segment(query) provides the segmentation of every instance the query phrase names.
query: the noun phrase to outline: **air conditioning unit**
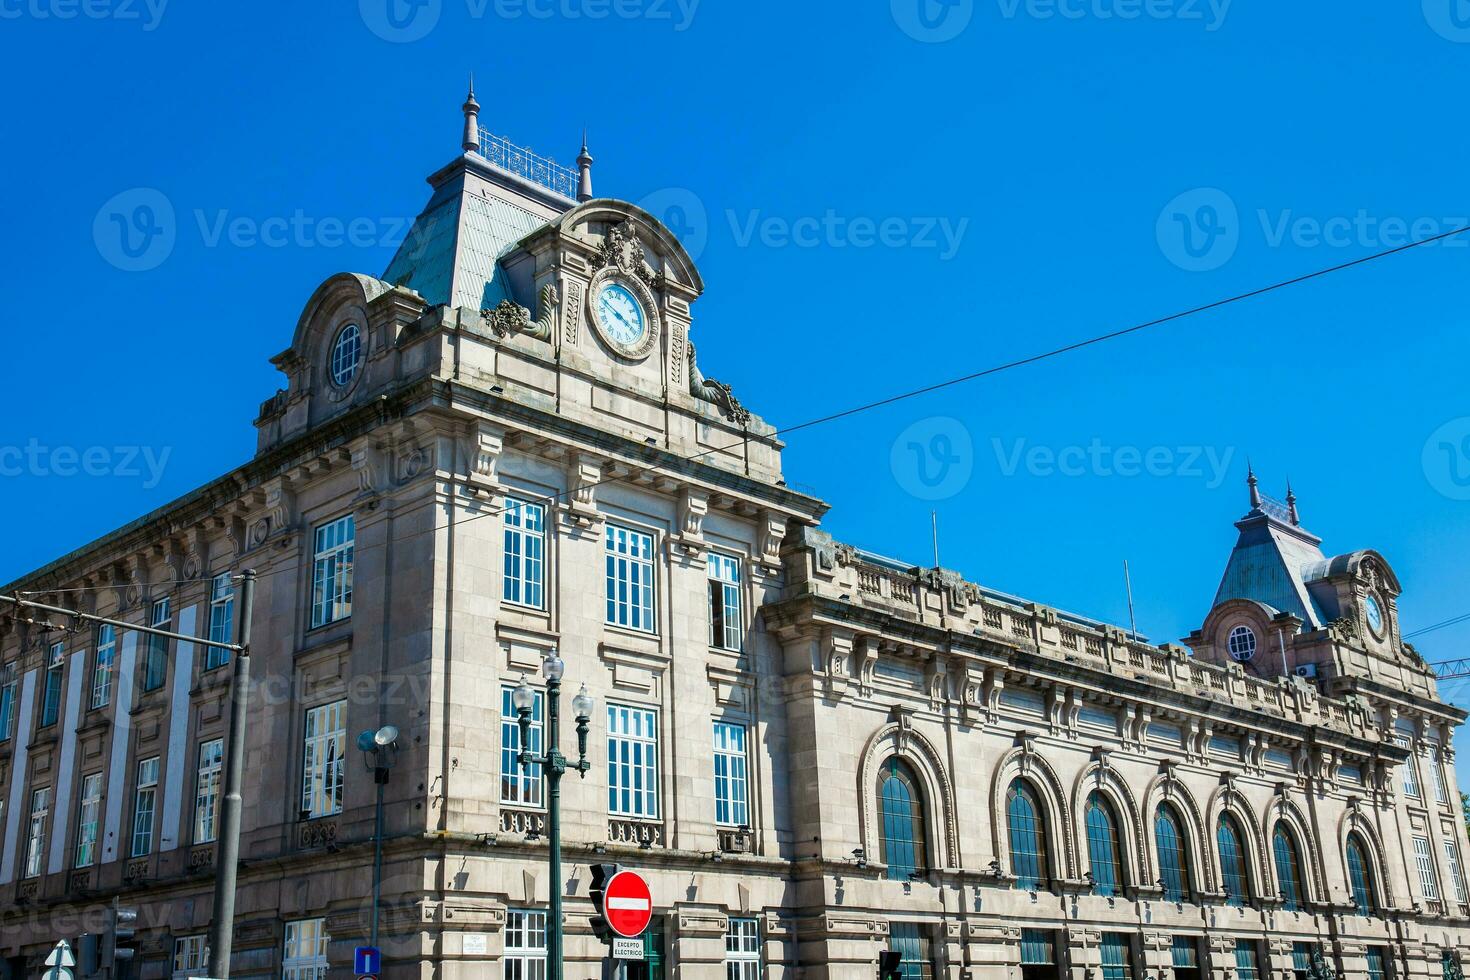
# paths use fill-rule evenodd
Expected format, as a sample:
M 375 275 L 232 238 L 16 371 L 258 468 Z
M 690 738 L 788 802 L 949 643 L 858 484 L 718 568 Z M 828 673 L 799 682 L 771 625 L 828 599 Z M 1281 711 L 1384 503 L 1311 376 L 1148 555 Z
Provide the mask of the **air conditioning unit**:
M 1295 669 L 1295 675 L 1307 679 L 1316 679 L 1318 676 L 1318 668 L 1316 664 L 1312 663 L 1299 665 Z

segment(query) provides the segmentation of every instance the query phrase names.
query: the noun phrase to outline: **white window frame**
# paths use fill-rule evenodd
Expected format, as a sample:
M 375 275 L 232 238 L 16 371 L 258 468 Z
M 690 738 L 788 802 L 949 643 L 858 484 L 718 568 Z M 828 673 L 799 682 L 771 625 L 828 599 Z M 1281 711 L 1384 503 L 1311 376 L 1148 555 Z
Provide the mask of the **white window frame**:
M 1437 872 L 1434 866 L 1433 853 L 1428 836 L 1413 836 L 1413 845 L 1416 863 L 1419 873 L 1421 889 L 1425 900 L 1439 900 L 1439 889 Z
M 175 937 L 172 976 L 173 980 L 195 977 L 207 977 L 209 950 L 207 933 Z
M 38 787 L 32 791 L 31 804 L 28 821 L 26 858 L 22 876 L 27 879 L 39 877 L 43 872 L 46 837 L 46 823 L 49 817 L 51 805 L 51 787 Z
M 152 852 L 157 812 L 160 765 L 160 758 L 156 756 L 138 761 L 131 839 L 129 852 L 131 857 L 144 857 Z M 147 807 L 143 805 L 146 799 Z
M 540 610 L 545 609 L 546 555 L 546 507 L 542 504 L 516 497 L 506 496 L 503 514 L 503 569 L 502 600 L 508 604 Z
M 91 693 L 90 706 L 93 710 L 105 707 L 110 703 L 116 664 L 117 639 L 115 627 L 109 624 L 100 624 L 97 630 Z
M 219 810 L 223 764 L 223 740 L 218 738 L 204 741 L 199 744 L 196 784 L 194 831 L 193 843 L 198 844 L 214 843 L 218 838 Z
M 12 738 L 17 710 L 17 694 L 16 665 L 13 661 L 0 668 L 0 742 L 5 742 Z
M 288 921 L 285 926 L 283 946 L 282 973 L 283 980 L 324 980 L 329 970 L 329 963 L 327 953 L 330 937 L 326 929 L 326 919 L 318 917 Z
M 715 720 L 712 725 L 716 821 L 717 825 L 725 827 L 749 827 L 749 779 L 748 732 L 746 725 L 733 722 Z
M 517 808 L 544 809 L 544 776 L 541 763 L 533 762 L 525 767 L 521 766 L 518 759 L 520 735 L 518 718 L 512 701 L 513 687 L 506 684 L 501 690 L 501 756 L 500 802 Z M 535 690 L 529 729 L 530 750 L 535 756 L 543 752 L 545 705 L 543 691 Z
M 1418 776 L 1417 767 L 1417 753 L 1414 749 L 1412 740 L 1404 735 L 1395 736 L 1395 743 L 1400 747 L 1409 749 L 1409 755 L 1404 764 L 1402 783 L 1405 794 L 1412 799 L 1422 801 L 1423 795 Z
M 1448 805 L 1451 801 L 1449 788 L 1445 772 L 1446 767 L 1444 758 L 1440 750 L 1436 749 L 1431 756 L 1431 764 L 1433 768 L 1434 782 L 1437 803 L 1441 805 Z
M 79 869 L 89 867 L 96 863 L 103 785 L 103 773 L 97 772 L 83 776 L 81 784 L 75 857 L 74 866 Z
M 43 677 L 41 707 L 38 728 L 47 728 L 60 722 L 62 704 L 64 696 L 65 644 L 63 640 L 50 644 L 47 656 L 46 667 Z M 53 681 L 55 693 L 55 709 L 51 708 Z
M 638 706 L 609 703 L 607 707 L 609 815 L 654 820 L 659 819 L 659 755 L 658 716 L 654 710 Z
M 1456 895 L 1456 901 L 1463 904 L 1470 900 L 1468 897 L 1457 845 L 1453 837 L 1446 837 L 1442 840 L 1450 879 Z
M 144 693 L 163 689 L 167 684 L 168 645 L 170 641 L 167 637 L 145 634 L 143 639 L 144 643 L 142 682 L 139 686 Z M 172 608 L 170 598 L 166 596 L 154 601 L 150 608 L 149 626 L 159 629 L 169 629 L 172 618 Z M 156 657 L 162 661 L 158 684 L 149 687 L 148 681 Z
M 657 584 L 654 566 L 654 537 L 649 533 L 609 522 L 605 529 L 605 620 L 607 624 L 646 633 L 656 633 L 656 605 L 655 596 Z
M 306 710 L 303 737 L 301 819 L 314 819 L 342 813 L 345 780 L 346 724 L 347 701 L 340 700 Z
M 726 980 L 760 980 L 762 974 L 759 920 L 755 918 L 732 917 L 728 919 L 725 962 L 726 970 Z
M 741 650 L 743 642 L 743 607 L 741 591 L 741 563 L 738 557 L 710 550 L 707 555 L 707 570 L 709 601 L 710 644 L 713 648 L 735 651 Z
M 504 952 L 502 960 L 502 980 L 545 980 L 547 973 L 547 913 L 539 910 L 511 909 L 506 912 Z
M 208 637 L 211 642 L 224 643 L 234 643 L 234 606 L 235 590 L 231 572 L 225 570 L 211 578 L 210 591 L 209 630 Z M 204 669 L 209 670 L 228 664 L 231 651 L 212 646 L 205 648 L 205 660 Z
M 311 621 L 311 628 L 315 629 L 350 618 L 352 609 L 353 589 L 353 570 L 355 554 L 355 515 L 348 514 L 316 527 L 314 531 Z

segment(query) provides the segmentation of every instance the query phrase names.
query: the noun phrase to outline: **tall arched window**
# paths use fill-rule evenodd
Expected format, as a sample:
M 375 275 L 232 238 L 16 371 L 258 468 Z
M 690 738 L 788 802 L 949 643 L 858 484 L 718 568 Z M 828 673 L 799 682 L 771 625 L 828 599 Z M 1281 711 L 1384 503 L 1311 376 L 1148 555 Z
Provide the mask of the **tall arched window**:
M 1046 850 L 1046 829 L 1042 809 L 1032 789 L 1023 780 L 1017 779 L 1012 783 L 1007 795 L 1007 823 L 1009 836 L 1011 871 L 1016 877 L 1016 888 L 1024 890 L 1036 890 L 1049 884 Z
M 1302 892 L 1299 853 L 1292 835 L 1283 822 L 1278 822 L 1273 835 L 1273 851 L 1278 880 L 1285 908 L 1289 911 L 1301 911 Z
M 1357 833 L 1352 833 L 1348 839 L 1346 853 L 1352 897 L 1359 915 L 1367 916 L 1372 915 L 1377 906 L 1370 869 L 1368 853 Z
M 1185 902 L 1189 886 L 1187 848 L 1181 822 L 1173 808 L 1167 804 L 1160 804 L 1156 816 L 1155 831 L 1164 901 Z
M 917 780 L 908 765 L 896 757 L 892 757 L 881 767 L 877 788 L 881 826 L 881 859 L 887 866 L 889 879 L 906 881 L 916 872 L 925 868 L 925 842 L 922 803 Z
M 1111 806 L 1099 792 L 1093 792 L 1088 799 L 1085 818 L 1090 864 L 1095 894 L 1107 897 L 1115 896 L 1122 890 L 1124 883 L 1117 824 Z
M 1226 904 L 1233 906 L 1243 906 L 1248 898 L 1249 886 L 1243 842 L 1236 820 L 1228 815 L 1222 815 L 1217 826 L 1217 841 L 1223 886 L 1226 893 Z

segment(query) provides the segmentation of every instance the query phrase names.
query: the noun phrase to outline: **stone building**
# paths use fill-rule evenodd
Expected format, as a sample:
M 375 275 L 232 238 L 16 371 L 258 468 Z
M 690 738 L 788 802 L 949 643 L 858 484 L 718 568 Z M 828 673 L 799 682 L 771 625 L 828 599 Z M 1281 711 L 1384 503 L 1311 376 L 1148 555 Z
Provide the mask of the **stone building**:
M 260 406 L 257 455 L 238 469 L 0 590 L 201 639 L 233 635 L 235 573 L 259 572 L 233 976 L 344 977 L 369 930 L 375 785 L 355 735 L 391 723 L 401 732 L 386 795 L 381 939 L 388 976 L 543 978 L 548 889 L 565 893 L 568 978 L 599 977 L 604 946 L 592 933 L 589 865 L 617 861 L 650 879 L 658 914 L 628 980 L 852 980 L 873 977 L 879 950 L 898 949 L 909 980 L 1250 980 L 1317 975 L 1438 979 L 1453 973 L 1470 930 L 1451 736 L 1466 714 L 1438 699 L 1433 675 L 1399 633 L 1397 577 L 1374 551 L 1328 557 L 1288 503 L 1252 496 L 1213 608 L 1186 645 L 1149 645 L 1126 631 L 835 542 L 819 528 L 825 504 L 784 483 L 778 434 L 699 368 L 690 334 L 703 282 L 691 258 L 658 219 L 625 201 L 593 197 L 587 151 L 570 171 L 481 131 L 471 95 L 461 156 L 432 176 L 430 201 L 383 277 L 337 274 L 311 296 L 278 365 L 287 384 Z M 231 670 L 219 652 L 119 629 L 79 630 L 6 606 L 0 639 L 0 956 L 15 975 L 32 975 L 54 941 L 92 929 L 114 897 L 139 911 L 141 977 L 203 974 Z M 543 783 L 519 765 L 509 692 L 555 648 L 596 700 L 588 774 L 564 781 L 564 880 L 547 880 Z

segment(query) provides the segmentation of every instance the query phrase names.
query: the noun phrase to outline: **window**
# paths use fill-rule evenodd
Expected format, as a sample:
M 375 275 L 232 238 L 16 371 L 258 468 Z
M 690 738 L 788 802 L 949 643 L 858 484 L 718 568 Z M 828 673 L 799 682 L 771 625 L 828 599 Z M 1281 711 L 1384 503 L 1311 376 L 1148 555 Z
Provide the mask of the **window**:
M 12 663 L 0 668 L 0 741 L 6 741 L 12 737 L 16 707 L 16 697 L 17 683 L 15 679 L 15 665 Z
M 608 713 L 609 814 L 647 818 L 658 818 L 658 753 L 657 720 L 652 710 L 609 704 Z
M 233 643 L 235 637 L 234 614 L 234 589 L 231 573 L 223 572 L 211 579 L 208 640 L 215 643 Z M 205 655 L 205 670 L 211 670 L 229 662 L 230 651 L 215 647 L 207 647 Z
M 354 323 L 348 323 L 338 332 L 332 347 L 330 362 L 331 380 L 337 388 L 346 388 L 355 377 L 361 358 L 361 329 Z
M 311 626 L 315 628 L 348 618 L 351 614 L 353 586 L 352 582 L 355 539 L 355 519 L 352 514 L 316 528 L 314 539 L 313 591 Z
M 1180 935 L 1172 937 L 1171 946 L 1171 962 L 1174 973 L 1174 980 L 1197 980 L 1200 976 L 1200 963 L 1198 943 L 1196 937 Z
M 1248 661 L 1253 658 L 1257 650 L 1257 637 L 1253 630 L 1246 626 L 1236 626 L 1230 633 L 1228 639 L 1228 646 L 1231 657 L 1237 661 Z
M 1359 837 L 1355 834 L 1351 834 L 1348 839 L 1346 855 L 1351 894 L 1358 914 L 1362 916 L 1370 916 L 1377 906 L 1367 853 Z
M 169 641 L 167 637 L 152 635 L 148 635 L 145 654 L 144 673 L 142 688 L 146 692 L 160 689 L 165 685 Z M 157 629 L 171 630 L 171 607 L 169 597 L 164 597 L 154 602 L 151 608 L 150 625 Z
M 543 505 L 507 497 L 503 515 L 504 533 L 503 539 L 504 569 L 502 598 L 507 602 L 539 609 L 544 607 L 543 591 L 545 559 L 545 509 Z
M 506 915 L 502 980 L 545 980 L 547 973 L 546 924 L 546 913 L 541 911 L 509 910 Z
M 1022 980 L 1049 980 L 1058 976 L 1055 933 L 1049 930 L 1035 929 L 1021 929 L 1021 956 Z
M 92 709 L 99 709 L 109 705 L 111 697 L 116 656 L 116 632 L 113 626 L 104 624 L 98 627 L 96 638 L 96 649 L 92 679 L 92 687 L 90 705 Z
M 1085 816 L 1090 867 L 1093 880 L 1094 894 L 1106 897 L 1117 896 L 1124 885 L 1117 825 L 1110 806 L 1100 793 L 1094 791 L 1088 798 Z
M 1457 902 L 1463 903 L 1467 902 L 1467 894 L 1457 847 L 1455 842 L 1451 837 L 1446 837 L 1443 842 L 1447 867 Z
M 915 874 L 926 869 L 925 842 L 922 803 L 916 778 L 911 768 L 897 757 L 891 757 L 880 769 L 877 790 L 879 806 L 881 859 L 888 866 L 887 877 L 892 880 L 907 881 Z
M 33 793 L 28 828 L 27 845 L 24 877 L 30 878 L 40 877 L 43 867 L 43 854 L 46 838 L 46 822 L 49 815 L 50 801 L 50 787 L 36 789 Z
M 223 753 L 222 738 L 201 743 L 199 749 L 196 794 L 194 841 L 197 845 L 216 841 L 218 830 L 217 821 Z
M 1408 736 L 1399 735 L 1394 738 L 1395 744 L 1410 751 L 1408 758 L 1404 761 L 1403 780 L 1403 788 L 1405 793 L 1409 798 L 1417 800 L 1422 799 L 1422 792 L 1418 781 L 1416 755 L 1413 750 L 1412 740 Z
M 506 686 L 502 688 L 501 709 L 501 802 L 525 806 L 543 807 L 543 776 L 541 764 L 534 762 L 522 767 L 518 757 L 521 748 L 518 718 L 513 702 L 513 688 Z M 532 707 L 529 734 L 529 750 L 534 754 L 542 753 L 544 706 L 544 693 L 536 690 Z
M 1311 974 L 1311 969 L 1313 949 L 1313 944 L 1298 941 L 1292 943 L 1292 950 L 1293 972 L 1296 980 L 1308 980 Z
M 1433 755 L 1431 763 L 1433 770 L 1436 802 L 1442 805 L 1450 803 L 1450 795 L 1445 773 L 1445 761 L 1441 753 L 1437 751 Z
M 1046 830 L 1041 808 L 1029 785 L 1018 779 L 1012 783 L 1007 795 L 1007 820 L 1011 868 L 1018 889 L 1034 891 L 1049 884 L 1046 851 Z
M 726 940 L 726 980 L 760 980 L 761 975 L 760 942 L 758 920 L 751 918 L 739 918 L 731 917 L 728 921 Z
M 1132 980 L 1131 946 L 1128 936 L 1121 933 L 1103 933 L 1101 944 L 1102 970 L 1103 980 Z
M 610 624 L 648 632 L 654 632 L 653 605 L 653 588 L 652 539 L 650 535 L 609 524 L 606 528 L 606 621 Z
M 1413 839 L 1416 864 L 1418 870 L 1423 898 L 1429 900 L 1437 900 L 1439 896 L 1438 882 L 1428 838 L 1416 835 Z
M 916 923 L 895 922 L 890 925 L 890 949 L 900 953 L 900 972 L 904 980 L 932 980 L 934 974 L 930 938 L 924 927 Z
M 711 552 L 707 555 L 709 603 L 710 643 L 712 647 L 735 651 L 740 650 L 742 645 L 742 625 L 740 583 L 740 564 L 738 558 Z
M 1235 952 L 1236 974 L 1237 980 L 1260 980 L 1259 959 L 1259 952 L 1254 940 L 1237 939 L 1235 943 Z
M 176 980 L 183 978 L 208 976 L 208 957 L 207 934 L 178 937 L 175 941 L 172 977 Z
M 286 922 L 282 972 L 283 980 L 324 980 L 328 972 L 327 950 L 330 938 L 326 931 L 324 918 L 314 918 Z
M 81 788 L 75 858 L 75 868 L 88 868 L 95 863 L 103 780 L 101 772 L 84 776 Z
M 1366 949 L 1367 969 L 1367 980 L 1389 980 L 1387 970 L 1387 956 L 1384 947 L 1371 946 Z
M 744 726 L 716 721 L 713 726 L 716 822 L 723 826 L 744 827 L 749 825 L 746 741 L 746 730 Z
M 63 641 L 51 644 L 48 652 L 41 715 L 39 727 L 54 725 L 58 720 L 62 694 L 64 666 L 65 662 Z
M 138 770 L 131 852 L 132 858 L 148 855 L 152 850 L 159 772 L 159 757 L 154 757 L 140 761 Z
M 1217 843 L 1227 906 L 1243 906 L 1248 896 L 1248 879 L 1241 837 L 1235 820 L 1228 816 L 1222 816 L 1217 827 Z
M 343 806 L 346 704 L 345 700 L 309 709 L 305 716 L 301 813 L 303 820 L 339 814 Z
M 1187 846 L 1180 821 L 1173 808 L 1162 804 L 1157 811 L 1155 826 L 1156 845 L 1158 849 L 1164 900 L 1177 903 L 1185 901 L 1189 884 L 1187 868 Z
M 1299 852 L 1292 834 L 1283 823 L 1278 822 L 1273 833 L 1273 853 L 1281 896 L 1286 910 L 1295 912 L 1301 911 L 1303 895 L 1299 856 Z

